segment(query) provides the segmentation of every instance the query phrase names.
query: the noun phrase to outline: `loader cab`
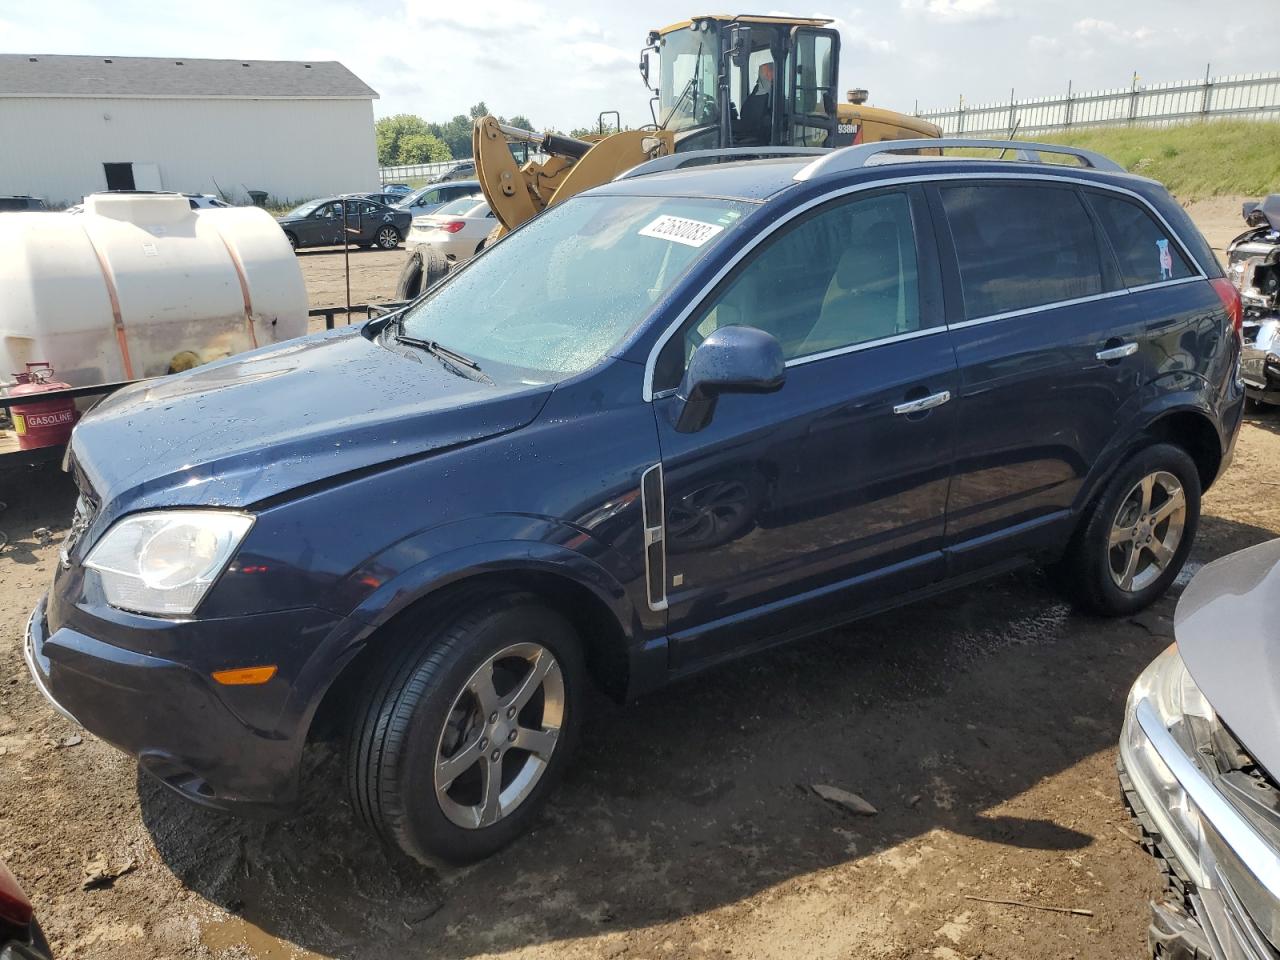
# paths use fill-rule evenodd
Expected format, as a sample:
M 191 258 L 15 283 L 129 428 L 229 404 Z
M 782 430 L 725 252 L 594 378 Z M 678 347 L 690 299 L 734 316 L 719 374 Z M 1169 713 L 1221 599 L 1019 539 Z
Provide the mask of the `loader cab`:
M 837 122 L 836 92 L 838 85 L 839 37 L 826 20 L 794 20 L 772 17 L 700 17 L 651 33 L 641 60 L 641 72 L 656 94 L 655 122 L 674 133 L 676 152 L 737 146 L 835 146 Z M 656 76 L 651 72 L 650 54 L 656 54 L 660 65 Z

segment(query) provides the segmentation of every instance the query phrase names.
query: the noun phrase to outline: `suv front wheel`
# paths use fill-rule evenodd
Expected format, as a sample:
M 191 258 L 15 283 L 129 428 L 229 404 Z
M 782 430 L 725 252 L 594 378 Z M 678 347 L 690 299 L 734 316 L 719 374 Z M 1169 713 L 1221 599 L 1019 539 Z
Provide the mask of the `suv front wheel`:
M 404 652 L 380 675 L 372 676 L 350 732 L 348 775 L 352 803 L 377 833 L 415 859 L 467 863 L 487 857 L 528 830 L 564 768 L 575 745 L 582 707 L 584 667 L 578 638 L 568 621 L 526 594 L 479 598 L 470 608 L 439 625 L 437 608 L 422 610 L 393 626 L 385 643 Z
M 1165 592 L 1180 572 L 1192 545 L 1200 517 L 1201 487 L 1197 465 L 1183 449 L 1170 443 L 1157 443 L 1138 452 L 1115 473 L 1095 503 L 1059 567 L 1066 588 L 1078 605 L 1090 612 L 1111 616 L 1129 615 L 1148 606 Z

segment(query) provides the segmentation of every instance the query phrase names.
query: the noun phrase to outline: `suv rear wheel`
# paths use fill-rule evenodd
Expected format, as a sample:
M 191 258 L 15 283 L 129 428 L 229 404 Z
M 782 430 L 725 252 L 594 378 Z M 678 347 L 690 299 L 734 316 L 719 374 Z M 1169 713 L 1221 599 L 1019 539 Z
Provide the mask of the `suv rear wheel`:
M 348 773 L 352 803 L 376 832 L 415 859 L 467 863 L 489 856 L 528 830 L 562 772 L 575 745 L 582 707 L 584 669 L 579 641 L 568 621 L 527 594 L 484 599 L 440 625 L 438 608 L 403 620 L 386 642 L 406 651 L 379 676 L 371 678 L 350 733 Z
M 1095 503 L 1059 568 L 1066 581 L 1064 585 L 1080 607 L 1094 613 L 1113 616 L 1131 614 L 1149 605 L 1167 590 L 1179 573 L 1192 546 L 1200 514 L 1201 488 L 1198 469 L 1184 449 L 1169 443 L 1159 443 L 1141 450 L 1118 470 Z

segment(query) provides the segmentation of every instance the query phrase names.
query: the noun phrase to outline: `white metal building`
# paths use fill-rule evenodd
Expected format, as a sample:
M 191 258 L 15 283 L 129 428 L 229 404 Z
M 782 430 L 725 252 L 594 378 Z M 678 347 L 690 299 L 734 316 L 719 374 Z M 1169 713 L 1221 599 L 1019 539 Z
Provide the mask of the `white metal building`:
M 379 95 L 340 63 L 0 54 L 0 195 L 33 195 L 53 205 L 76 203 L 87 193 L 109 189 L 156 189 L 232 195 L 243 202 L 248 191 L 264 191 L 277 201 L 301 200 L 337 193 L 379 189 L 372 102 Z

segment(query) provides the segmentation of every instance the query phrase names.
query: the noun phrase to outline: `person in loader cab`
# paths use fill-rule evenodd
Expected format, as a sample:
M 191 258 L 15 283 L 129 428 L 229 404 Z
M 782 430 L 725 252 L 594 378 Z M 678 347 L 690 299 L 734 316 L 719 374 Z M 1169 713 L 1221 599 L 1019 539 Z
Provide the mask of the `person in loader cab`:
M 756 84 L 752 91 L 744 100 L 738 127 L 737 142 L 744 145 L 769 144 L 772 133 L 772 98 L 774 79 L 774 64 L 770 62 L 760 63 Z

